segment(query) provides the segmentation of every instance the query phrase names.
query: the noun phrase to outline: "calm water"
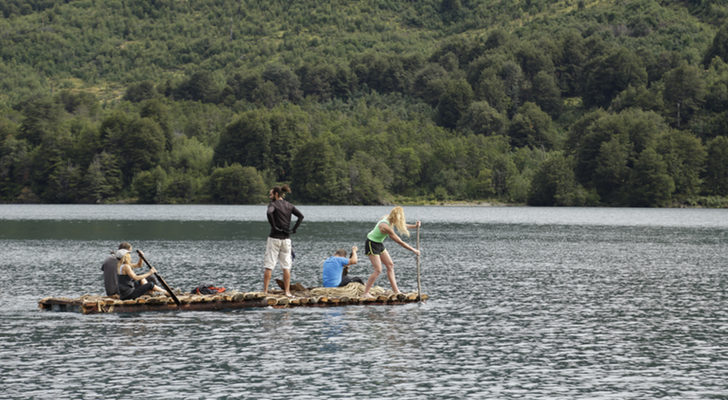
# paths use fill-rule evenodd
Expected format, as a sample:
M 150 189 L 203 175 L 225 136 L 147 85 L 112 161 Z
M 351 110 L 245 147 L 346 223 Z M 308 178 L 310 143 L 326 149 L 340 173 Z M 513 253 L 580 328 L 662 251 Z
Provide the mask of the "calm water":
M 47 296 L 70 296 L 102 292 L 100 265 L 108 252 L 124 239 L 141 249 L 170 285 L 188 290 L 204 282 L 244 291 L 261 290 L 261 264 L 267 227 L 263 206 L 32 206 L 0 205 L 0 319 L 0 390 L 3 398 L 210 398 L 293 399 L 349 398 L 404 399 L 728 399 L 728 210 L 692 210 L 463 207 L 405 207 L 408 219 L 422 219 L 422 286 L 432 299 L 424 304 L 382 307 L 364 306 L 318 309 L 261 309 L 224 312 L 148 313 L 117 315 L 87 315 L 37 311 L 37 300 Z M 320 285 L 320 262 L 337 248 L 363 244 L 364 235 L 388 207 L 299 207 L 307 217 L 293 241 L 297 255 L 292 280 L 308 286 Z M 416 290 L 415 258 L 388 240 L 402 290 Z M 371 269 L 365 259 L 351 274 L 366 277 Z M 389 287 L 384 274 L 376 284 Z

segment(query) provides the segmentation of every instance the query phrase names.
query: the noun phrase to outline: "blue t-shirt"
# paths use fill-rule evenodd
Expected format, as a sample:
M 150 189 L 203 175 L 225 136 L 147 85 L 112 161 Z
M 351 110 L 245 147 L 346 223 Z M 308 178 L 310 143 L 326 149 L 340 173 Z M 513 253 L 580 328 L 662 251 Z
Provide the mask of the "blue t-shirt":
M 349 259 L 344 257 L 332 256 L 325 260 L 323 266 L 323 287 L 337 287 L 341 282 L 343 267 L 349 263 Z

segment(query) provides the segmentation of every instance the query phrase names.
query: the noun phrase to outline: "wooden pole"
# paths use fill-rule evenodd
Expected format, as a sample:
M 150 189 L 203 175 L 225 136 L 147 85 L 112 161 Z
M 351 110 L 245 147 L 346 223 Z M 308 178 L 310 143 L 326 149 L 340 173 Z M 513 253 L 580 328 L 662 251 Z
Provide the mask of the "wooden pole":
M 165 281 L 159 274 L 155 272 L 154 274 L 155 276 L 160 282 L 164 288 L 169 294 L 170 296 L 177 305 L 178 306 L 182 305 L 180 301 L 177 297 L 173 292 L 172 290 Z M 153 268 L 152 267 L 146 259 L 138 249 L 137 252 L 140 258 L 146 263 L 149 268 Z
M 420 256 L 418 253 L 416 258 L 417 276 L 417 286 L 418 292 L 417 297 L 418 301 L 421 301 L 421 288 L 420 267 Z M 417 235 L 416 239 L 417 243 L 417 249 L 419 252 L 420 248 L 420 227 L 418 224 L 417 229 Z

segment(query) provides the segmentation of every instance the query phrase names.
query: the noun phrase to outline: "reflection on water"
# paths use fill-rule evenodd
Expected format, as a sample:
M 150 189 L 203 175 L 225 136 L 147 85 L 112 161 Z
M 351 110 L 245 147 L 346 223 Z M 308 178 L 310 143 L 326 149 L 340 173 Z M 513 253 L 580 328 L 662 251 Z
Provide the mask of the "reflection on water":
M 254 221 L 101 221 L 73 221 L 64 237 L 62 220 L 22 221 L 10 229 L 1 221 L 0 312 L 4 327 L 0 332 L 0 389 L 6 398 L 243 398 L 528 399 L 727 398 L 725 375 L 728 365 L 728 287 L 726 230 L 723 226 L 675 223 L 678 217 L 643 225 L 426 222 L 422 230 L 422 290 L 433 297 L 428 303 L 386 307 L 356 306 L 337 308 L 239 310 L 224 312 L 151 313 L 103 315 L 39 312 L 36 301 L 45 296 L 75 296 L 102 291 L 100 267 L 107 251 L 119 242 L 115 229 L 144 252 L 170 285 L 188 290 L 205 282 L 240 290 L 261 290 L 265 224 Z M 324 222 L 308 219 L 293 240 L 298 255 L 292 278 L 309 286 L 320 285 L 321 261 L 335 249 L 361 243 L 371 221 Z M 411 254 L 389 242 L 401 288 L 416 290 L 415 261 Z M 363 277 L 372 270 L 365 258 L 351 273 Z M 154 223 L 154 229 L 145 232 L 145 223 Z M 383 274 L 377 284 L 389 286 Z M 92 236 L 83 227 L 94 226 Z

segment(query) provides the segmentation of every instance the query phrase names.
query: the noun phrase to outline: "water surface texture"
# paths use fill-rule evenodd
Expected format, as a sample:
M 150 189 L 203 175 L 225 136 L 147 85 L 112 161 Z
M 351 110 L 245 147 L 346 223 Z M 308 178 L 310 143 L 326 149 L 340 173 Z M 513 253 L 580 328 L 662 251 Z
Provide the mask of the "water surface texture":
M 0 390 L 3 398 L 170 398 L 320 399 L 325 398 L 437 399 L 728 399 L 728 210 L 481 207 L 404 207 L 409 220 L 421 219 L 422 287 L 432 297 L 427 303 L 398 306 L 351 306 L 336 308 L 257 309 L 222 312 L 178 312 L 88 315 L 38 311 L 37 300 L 47 296 L 76 296 L 102 293 L 101 265 L 107 253 L 124 239 L 143 251 L 171 286 L 189 290 L 205 282 L 247 292 L 262 289 L 262 260 L 268 227 L 263 206 L 36 206 L 0 205 L 0 319 Z M 321 261 L 339 247 L 363 246 L 364 236 L 389 207 L 348 207 L 300 206 L 307 218 L 293 239 L 296 256 L 292 280 L 308 286 L 320 285 Z M 416 290 L 415 256 L 388 240 L 401 289 Z M 367 258 L 350 273 L 365 278 L 372 270 Z M 384 273 L 376 284 L 389 288 Z

